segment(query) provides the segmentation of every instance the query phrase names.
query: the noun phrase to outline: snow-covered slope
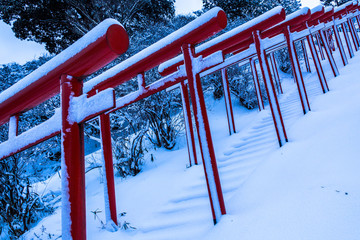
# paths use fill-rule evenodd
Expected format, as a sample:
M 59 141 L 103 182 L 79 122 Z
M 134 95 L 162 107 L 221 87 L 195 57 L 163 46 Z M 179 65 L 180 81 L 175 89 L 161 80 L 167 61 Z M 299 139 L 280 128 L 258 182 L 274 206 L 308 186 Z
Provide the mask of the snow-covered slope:
M 288 135 L 289 141 L 284 147 L 279 148 L 269 108 L 261 112 L 244 110 L 235 103 L 235 116 L 238 133 L 228 137 L 225 112 L 223 101 L 216 102 L 209 106 L 210 121 L 227 212 L 219 224 L 213 227 L 210 207 L 202 165 L 186 168 L 188 157 L 186 147 L 182 145 L 178 150 L 172 151 L 159 150 L 155 152 L 155 161 L 147 163 L 143 172 L 136 177 L 125 179 L 116 178 L 117 204 L 118 213 L 126 212 L 126 216 L 118 217 L 121 223 L 127 222 L 136 229 L 122 230 L 110 232 L 102 228 L 100 220 L 105 220 L 104 211 L 103 189 L 99 171 L 93 170 L 86 175 L 87 207 L 87 239 L 145 239 L 149 240 L 202 239 L 252 239 L 307 239 L 360 239 L 360 146 L 360 93 L 360 56 L 359 54 L 345 67 L 340 70 L 341 76 L 334 78 L 327 74 L 330 93 L 322 94 L 320 85 L 315 74 L 305 74 L 304 78 L 312 111 L 303 116 L 295 82 L 288 75 L 282 74 L 284 93 L 279 99 Z M 54 239 L 61 235 L 60 208 L 53 215 L 44 219 L 23 238 L 28 239 L 38 239 L 34 234 L 43 239 Z M 49 183 L 39 186 L 39 190 L 46 186 L 46 191 L 60 191 L 60 179 L 56 174 Z M 99 158 L 99 152 L 86 158 Z M 92 211 L 101 210 L 95 219 Z
M 360 191 L 359 187 L 360 179 L 360 130 L 359 126 L 360 114 L 360 107 L 359 56 L 351 60 L 349 65 L 341 70 L 341 76 L 329 81 L 330 92 L 324 95 L 319 93 L 312 82 L 313 77 L 306 79 L 306 85 L 309 89 L 312 111 L 305 116 L 293 118 L 293 124 L 287 124 L 290 142 L 280 149 L 274 151 L 265 157 L 257 169 L 227 202 L 228 215 L 224 217 L 221 222 L 205 235 L 204 239 L 208 240 L 217 239 L 271 239 L 314 240 L 322 239 L 327 240 L 334 239 L 360 239 Z M 282 108 L 285 112 L 290 103 L 283 104 Z

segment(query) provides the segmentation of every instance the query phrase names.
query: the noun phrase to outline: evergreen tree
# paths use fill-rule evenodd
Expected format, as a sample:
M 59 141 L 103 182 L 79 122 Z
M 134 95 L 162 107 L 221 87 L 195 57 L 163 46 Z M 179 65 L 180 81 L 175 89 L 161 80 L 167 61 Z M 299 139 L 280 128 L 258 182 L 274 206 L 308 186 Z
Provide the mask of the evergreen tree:
M 14 1 L 4 0 L 0 0 L 0 19 L 7 23 L 12 25 L 12 29 L 15 33 L 17 38 L 31 40 L 41 43 L 45 43 L 47 50 L 51 53 L 58 53 L 87 32 L 103 20 L 110 17 L 119 20 L 124 26 L 130 34 L 136 30 L 145 28 L 150 24 L 157 22 L 166 21 L 174 16 L 174 0 L 69 0 L 20 0 Z

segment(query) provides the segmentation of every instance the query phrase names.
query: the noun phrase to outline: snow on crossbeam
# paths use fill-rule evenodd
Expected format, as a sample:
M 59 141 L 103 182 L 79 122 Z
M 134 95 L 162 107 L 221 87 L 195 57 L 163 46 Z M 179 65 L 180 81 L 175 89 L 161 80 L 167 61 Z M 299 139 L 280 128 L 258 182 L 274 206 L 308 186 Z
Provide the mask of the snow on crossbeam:
M 349 9 L 350 11 L 354 3 L 349 2 L 347 3 L 342 5 L 338 7 L 333 8 L 333 12 L 330 16 L 330 14 L 326 14 L 327 12 L 327 8 L 325 8 L 325 14 L 327 17 L 324 16 L 322 19 L 322 21 L 326 22 L 328 21 L 332 21 L 334 19 L 341 18 L 342 16 L 342 15 L 346 14 Z
M 111 113 L 131 104 L 147 97 L 156 93 L 174 86 L 187 79 L 187 75 L 184 66 L 181 66 L 178 71 L 162 78 L 143 88 L 122 97 L 116 99 L 116 107 L 106 113 Z M 205 71 L 212 67 L 216 66 L 220 64 L 224 61 L 222 52 L 219 51 L 203 59 L 200 55 L 196 60 L 198 67 L 198 71 L 201 72 Z
M 220 7 L 215 7 L 181 28 L 164 38 L 107 71 L 84 84 L 84 92 L 94 93 L 98 90 L 102 90 L 111 87 L 117 86 L 137 76 L 139 73 L 147 71 L 157 66 L 163 62 L 178 55 L 181 51 L 181 45 L 185 43 L 194 45 L 203 41 L 225 28 L 227 24 L 227 20 L 225 12 Z
M 253 37 L 251 34 L 254 30 L 264 30 L 280 22 L 285 19 L 285 10 L 281 7 L 277 7 L 269 11 L 252 20 L 245 23 L 235 28 L 230 31 L 223 34 L 218 37 L 207 42 L 195 48 L 196 55 L 201 55 L 206 56 L 212 53 L 217 51 L 222 50 L 225 55 L 229 52 L 226 50 L 241 42 L 245 41 Z M 183 64 L 183 55 L 181 55 L 164 63 L 159 66 L 159 71 L 162 76 L 164 76 L 176 71 L 177 67 L 178 66 Z
M 103 113 L 106 111 L 115 107 L 115 94 L 114 89 L 107 89 L 89 98 L 86 93 L 78 97 L 72 97 L 70 101 L 70 117 L 69 121 L 79 123 L 85 121 Z
M 307 21 L 311 17 L 311 13 L 309 8 L 305 7 L 291 14 L 286 16 L 285 20 L 261 32 L 262 44 L 264 49 L 270 51 L 274 51 L 282 48 L 286 46 L 286 42 L 284 37 L 282 33 L 286 30 L 289 25 L 292 30 L 298 28 L 298 25 L 302 24 Z M 233 52 L 233 54 L 237 54 L 243 51 L 248 48 L 250 42 L 245 42 L 237 45 L 231 48 L 231 52 Z M 268 39 L 265 41 L 263 40 Z M 251 42 L 252 44 L 252 39 Z
M 203 77 L 211 74 L 222 69 L 226 68 L 232 65 L 237 64 L 241 65 L 247 63 L 247 60 L 252 57 L 256 54 L 256 50 L 254 46 L 255 45 L 250 45 L 248 49 L 243 51 L 240 53 L 232 56 L 226 59 L 223 63 L 219 64 L 212 68 L 206 70 L 200 73 L 200 77 Z
M 272 37 L 277 35 L 284 32 L 283 31 L 288 27 L 286 26 L 291 26 L 291 29 L 297 25 L 299 25 L 311 18 L 311 12 L 309 8 L 305 7 L 291 14 L 287 15 L 285 20 L 278 24 L 262 32 L 261 37 L 262 35 L 262 38 Z
M 325 7 L 324 11 L 324 15 L 322 16 L 318 19 L 320 23 L 321 22 L 326 23 L 327 21 L 332 20 L 332 17 L 334 13 L 334 7 L 330 6 L 326 7 Z
M 334 10 L 334 14 L 337 14 L 338 15 L 346 13 L 346 9 L 347 10 L 350 8 L 352 8 L 353 4 L 352 2 L 348 2 L 348 3 L 343 4 L 338 7 L 337 6 Z
M 71 75 L 78 78 L 82 78 L 96 71 L 115 59 L 118 55 L 123 53 L 127 50 L 129 42 L 127 33 L 118 21 L 111 19 L 107 19 L 90 31 L 77 41 L 62 52 L 30 74 L 0 94 L 0 126 L 8 121 L 11 116 L 20 113 L 38 105 L 60 92 L 60 76 L 64 73 Z
M 319 5 L 311 9 L 311 13 L 312 17 L 316 17 L 314 18 L 318 17 L 317 14 L 323 15 L 322 14 L 324 13 L 325 9 L 326 8 L 322 5 Z
M 7 141 L 0 144 L 0 160 L 27 149 L 46 140 L 51 138 L 60 133 L 61 125 L 61 113 L 60 109 L 56 109 L 54 114 L 51 118 L 37 126 L 17 136 L 12 136 L 14 137 L 8 139 Z
M 319 5 L 311 9 L 311 17 L 307 22 L 308 27 L 312 26 L 320 24 L 319 23 L 319 18 L 323 17 L 325 13 L 325 7 L 323 5 Z
M 51 138 L 60 133 L 61 127 L 61 113 L 60 109 L 55 109 L 55 114 L 51 118 L 35 127 L 19 135 L 12 134 L 10 138 L 7 141 L 0 144 L 0 160 L 27 149 Z M 78 123 L 86 121 L 97 115 L 98 115 L 115 107 L 115 95 L 113 89 L 108 89 L 101 92 L 92 97 L 88 98 L 86 94 L 84 94 L 78 97 L 73 97 L 71 101 L 71 110 L 70 121 Z M 16 123 L 11 124 L 15 125 Z

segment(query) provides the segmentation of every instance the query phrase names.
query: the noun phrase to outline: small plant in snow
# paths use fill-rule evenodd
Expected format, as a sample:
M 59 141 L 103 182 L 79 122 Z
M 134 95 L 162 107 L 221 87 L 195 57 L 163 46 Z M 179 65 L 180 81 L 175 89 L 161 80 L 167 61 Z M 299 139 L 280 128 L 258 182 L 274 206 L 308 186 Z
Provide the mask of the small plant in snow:
M 121 224 L 121 229 L 127 230 L 130 229 L 137 229 L 135 227 L 131 226 L 129 222 L 125 221 Z
M 41 233 L 34 233 L 34 235 L 36 238 L 37 239 L 46 240 L 44 239 L 48 240 L 53 239 L 58 239 L 59 237 L 56 238 L 55 234 L 50 233 L 46 231 L 46 229 L 42 224 L 41 229 Z
M 130 225 L 130 223 L 125 220 L 123 222 L 119 221 L 119 227 L 124 230 L 129 230 L 127 229 L 135 230 L 136 228 Z M 126 212 L 123 212 L 119 214 L 120 218 L 126 216 Z
M 102 227 L 103 228 L 107 227 L 106 226 L 103 221 L 102 221 L 98 215 L 98 214 L 102 212 L 101 210 L 97 209 L 93 211 L 90 212 L 94 214 L 94 220 L 98 220 L 100 223 Z

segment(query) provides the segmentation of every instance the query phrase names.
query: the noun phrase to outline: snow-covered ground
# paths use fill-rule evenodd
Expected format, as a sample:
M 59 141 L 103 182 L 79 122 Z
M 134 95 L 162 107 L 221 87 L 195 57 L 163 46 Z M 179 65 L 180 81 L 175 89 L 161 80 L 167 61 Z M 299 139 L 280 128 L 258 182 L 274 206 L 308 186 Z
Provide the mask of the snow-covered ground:
M 310 95 L 312 111 L 305 116 L 298 117 L 292 125 L 287 125 L 290 142 L 280 149 L 273 151 L 263 159 L 258 168 L 227 202 L 228 215 L 224 217 L 221 222 L 207 233 L 203 239 L 209 240 L 216 239 L 306 239 L 360 239 L 360 191 L 359 187 L 360 179 L 359 171 L 360 167 L 360 129 L 358 124 L 360 119 L 359 70 L 359 56 L 351 60 L 349 65 L 341 70 L 341 76 L 329 81 L 330 92 L 324 95 L 319 93 L 317 97 Z M 310 91 L 310 82 L 311 78 L 305 81 Z M 283 110 L 292 104 L 282 104 Z
M 349 60 L 349 66 L 342 67 L 338 57 L 337 62 L 340 69 L 340 76 L 334 79 L 325 60 L 324 64 L 330 90 L 327 94 L 322 94 L 319 82 L 315 73 L 303 75 L 312 111 L 303 116 L 295 83 L 288 75 L 282 74 L 284 94 L 279 98 L 289 140 L 285 146 L 279 148 L 269 106 L 262 112 L 245 110 L 234 101 L 234 106 L 237 134 L 229 136 L 223 101 L 216 101 L 208 105 L 210 122 L 225 201 L 227 213 L 215 227 L 213 224 L 202 165 L 187 168 L 188 160 L 187 149 L 182 140 L 175 151 L 160 150 L 154 151 L 155 161 L 146 163 L 144 171 L 137 176 L 124 179 L 116 178 L 117 214 L 126 212 L 126 216 L 119 216 L 119 221 L 123 224 L 127 222 L 136 229 L 121 230 L 110 232 L 103 228 L 100 220 L 105 221 L 103 188 L 99 169 L 92 170 L 86 175 L 87 209 L 87 239 L 96 239 L 172 240 L 197 239 L 239 239 L 248 240 L 278 239 L 350 240 L 360 239 L 360 146 L 360 97 L 359 90 L 360 56 L 358 52 L 355 58 Z M 23 238 L 25 239 L 61 239 L 61 211 L 59 207 L 54 214 L 44 219 Z M 57 174 L 51 180 L 38 186 L 38 192 L 60 192 L 60 179 Z M 86 157 L 89 161 L 100 158 L 100 152 Z M 93 211 L 101 211 L 94 217 Z

